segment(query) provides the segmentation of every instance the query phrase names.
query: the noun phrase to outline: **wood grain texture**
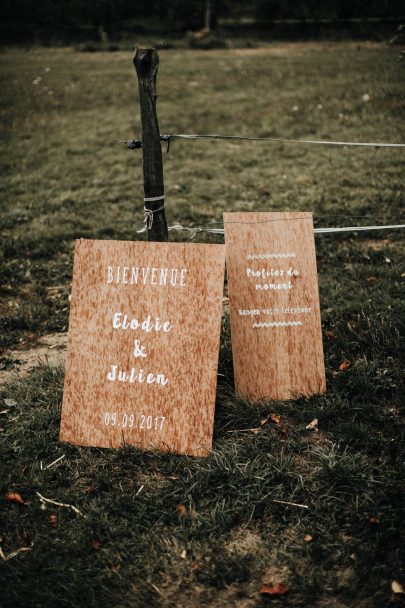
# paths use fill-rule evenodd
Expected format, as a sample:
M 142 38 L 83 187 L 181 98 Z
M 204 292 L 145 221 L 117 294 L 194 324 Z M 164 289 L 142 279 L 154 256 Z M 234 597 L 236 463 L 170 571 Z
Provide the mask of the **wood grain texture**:
M 225 249 L 223 245 L 102 241 L 80 240 L 76 241 L 66 369 L 60 439 L 71 443 L 104 447 L 117 447 L 125 443 L 148 449 L 157 449 L 191 455 L 206 456 L 212 445 L 212 439 L 221 318 Z M 128 315 L 127 322 L 136 318 L 141 325 L 123 329 L 124 314 Z M 124 370 L 133 381 L 118 379 L 119 370 Z M 158 319 L 159 330 L 146 331 Z M 136 357 L 135 340 L 139 340 Z M 144 381 L 138 379 L 141 369 Z M 169 270 L 177 269 L 175 276 Z M 147 428 L 150 419 L 153 427 Z M 167 284 L 167 276 L 173 283 Z
M 263 212 L 259 213 L 224 213 L 226 255 L 231 321 L 232 346 L 236 389 L 239 394 L 255 401 L 266 399 L 292 399 L 299 396 L 321 393 L 326 390 L 315 251 L 312 214 L 304 212 Z

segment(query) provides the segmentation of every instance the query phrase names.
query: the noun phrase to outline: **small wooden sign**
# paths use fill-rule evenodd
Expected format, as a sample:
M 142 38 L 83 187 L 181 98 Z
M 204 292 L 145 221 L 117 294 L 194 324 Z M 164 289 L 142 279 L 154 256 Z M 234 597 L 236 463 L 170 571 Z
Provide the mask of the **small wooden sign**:
M 144 448 L 155 449 L 205 457 L 212 446 L 212 439 L 221 320 L 225 249 L 224 245 L 80 240 L 76 241 L 66 369 L 60 439 L 74 444 L 104 447 L 118 447 L 126 443 Z
M 224 213 L 224 220 L 227 268 L 231 321 L 232 346 L 236 389 L 239 394 L 256 401 L 268 398 L 275 399 L 292 399 L 299 396 L 325 392 L 326 387 L 320 317 L 316 262 L 312 217 L 312 213 L 284 212 L 260 213 Z

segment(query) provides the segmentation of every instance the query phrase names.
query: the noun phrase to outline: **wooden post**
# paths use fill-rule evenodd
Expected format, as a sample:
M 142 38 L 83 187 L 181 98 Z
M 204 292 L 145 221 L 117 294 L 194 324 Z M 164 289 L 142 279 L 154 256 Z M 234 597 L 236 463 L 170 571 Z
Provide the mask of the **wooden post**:
M 159 61 L 158 52 L 154 49 L 143 49 L 137 48 L 133 61 L 138 78 L 141 115 L 143 163 L 144 187 L 144 193 L 145 199 L 156 199 L 154 200 L 145 200 L 145 208 L 153 213 L 148 224 L 148 241 L 168 241 L 168 231 L 164 207 L 164 192 L 163 165 L 160 134 L 156 109 L 156 79 Z
M 211 0 L 206 0 L 205 8 L 204 21 L 204 28 L 206 32 L 210 32 L 211 30 Z

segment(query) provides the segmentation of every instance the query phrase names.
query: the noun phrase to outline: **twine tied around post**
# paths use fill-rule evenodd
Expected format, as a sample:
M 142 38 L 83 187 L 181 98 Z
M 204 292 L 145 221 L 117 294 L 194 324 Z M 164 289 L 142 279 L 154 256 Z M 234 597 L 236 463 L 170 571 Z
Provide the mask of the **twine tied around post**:
M 153 210 L 148 208 L 144 206 L 144 222 L 149 231 L 152 228 L 154 219 L 154 214 L 160 211 L 164 210 L 164 202 L 159 208 Z M 165 195 L 160 195 L 162 196 L 144 198 L 144 203 L 161 201 L 164 201 Z

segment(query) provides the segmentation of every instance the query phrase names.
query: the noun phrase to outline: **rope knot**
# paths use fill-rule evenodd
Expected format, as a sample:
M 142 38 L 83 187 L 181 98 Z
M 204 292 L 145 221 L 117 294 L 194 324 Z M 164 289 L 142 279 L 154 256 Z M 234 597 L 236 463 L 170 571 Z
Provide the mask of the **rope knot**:
M 160 195 L 162 196 L 154 197 L 144 198 L 144 203 L 150 202 L 154 202 L 162 200 L 163 204 L 158 208 L 154 210 L 148 208 L 144 206 L 144 222 L 149 231 L 152 228 L 154 219 L 154 214 L 160 211 L 164 210 L 164 195 Z

